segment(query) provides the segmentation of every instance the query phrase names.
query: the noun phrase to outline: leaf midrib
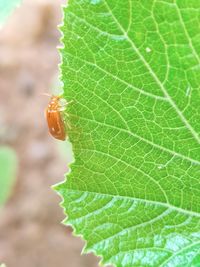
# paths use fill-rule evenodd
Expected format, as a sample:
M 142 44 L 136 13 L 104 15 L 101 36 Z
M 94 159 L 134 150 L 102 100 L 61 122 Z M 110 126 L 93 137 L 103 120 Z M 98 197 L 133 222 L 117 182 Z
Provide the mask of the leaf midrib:
M 85 191 L 77 189 L 69 188 L 65 189 L 64 190 L 64 191 L 81 193 L 85 193 L 97 195 L 101 196 L 110 197 L 121 199 L 128 199 L 128 200 L 141 202 L 147 204 L 155 205 L 167 208 L 167 209 L 171 209 L 178 212 L 186 215 L 195 217 L 200 218 L 200 213 L 184 209 L 174 206 L 173 205 L 157 201 L 148 200 L 144 199 L 127 196 L 116 195 L 108 193 L 104 193 L 92 191 L 85 190 Z M 71 175 L 68 175 L 68 179 L 69 177 Z M 61 189 L 57 190 L 60 191 L 60 190 Z M 59 187 L 59 184 L 58 185 Z
M 167 99 L 168 101 L 179 116 L 182 121 L 185 125 L 190 131 L 193 136 L 198 143 L 199 145 L 200 143 L 200 138 L 198 134 L 189 123 L 177 106 L 171 97 L 168 93 L 166 89 L 163 85 L 161 81 L 159 79 L 156 74 L 143 56 L 135 45 L 133 41 L 130 39 L 128 35 L 124 29 L 118 21 L 114 15 L 108 4 L 106 0 L 104 0 L 105 5 L 107 8 L 116 24 L 121 31 L 126 38 L 127 36 L 127 40 L 130 44 L 132 48 L 136 53 L 145 66 L 148 70 L 151 75 L 157 83 L 159 86 L 161 90 Z
M 65 51 L 65 54 L 70 56 L 76 59 L 77 60 L 82 62 L 86 64 L 96 68 L 100 71 L 109 76 L 115 80 L 119 81 L 120 82 L 128 87 L 141 94 L 154 99 L 157 100 L 166 101 L 168 102 L 166 98 L 165 97 L 153 94 L 136 87 L 124 80 L 120 78 L 112 73 L 111 73 L 97 64 L 96 62 L 94 63 L 88 61 L 84 59 L 79 58 L 81 57 L 76 57 L 76 56 L 70 53 Z

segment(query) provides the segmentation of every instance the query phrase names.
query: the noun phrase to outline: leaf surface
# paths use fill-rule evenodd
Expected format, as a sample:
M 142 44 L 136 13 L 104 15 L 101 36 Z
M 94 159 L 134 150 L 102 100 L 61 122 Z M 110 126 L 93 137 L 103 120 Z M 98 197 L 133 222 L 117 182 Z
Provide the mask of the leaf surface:
M 81 235 L 87 242 L 85 252 L 93 251 L 97 255 L 102 256 L 102 263 L 114 265 L 118 267 L 155 267 L 160 266 L 165 267 L 200 266 L 200 143 L 200 27 L 200 1 L 192 0 L 140 0 L 70 0 L 67 8 L 64 9 L 64 24 L 61 29 L 63 36 L 62 63 L 61 67 L 64 86 L 64 97 L 69 101 L 73 101 L 68 107 L 69 138 L 72 143 L 75 161 L 72 165 L 66 181 L 55 187 L 63 198 L 63 206 L 68 217 L 66 224 L 73 226 L 77 235 Z

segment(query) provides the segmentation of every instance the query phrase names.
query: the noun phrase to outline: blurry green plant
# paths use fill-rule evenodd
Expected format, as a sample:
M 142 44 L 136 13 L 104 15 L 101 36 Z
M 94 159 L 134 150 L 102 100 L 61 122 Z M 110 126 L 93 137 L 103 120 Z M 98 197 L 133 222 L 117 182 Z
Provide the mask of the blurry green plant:
M 0 147 L 0 207 L 5 203 L 9 196 L 11 192 L 12 187 L 16 177 L 17 165 L 17 158 L 15 152 L 11 149 L 7 147 Z
M 6 265 L 5 264 L 1 264 L 0 267 L 6 267 Z
M 86 242 L 84 252 L 92 252 L 102 257 L 102 264 L 110 264 L 120 267 L 165 267 L 200 266 L 200 135 L 200 1 L 194 0 L 151 0 L 147 1 L 129 0 L 87 0 L 75 1 L 69 0 L 68 7 L 64 9 L 64 23 L 61 29 L 64 48 L 60 50 L 63 62 L 61 66 L 64 89 L 64 98 L 69 101 L 74 100 L 67 110 L 70 128 L 68 132 L 73 148 L 75 161 L 71 166 L 71 171 L 67 176 L 67 180 L 54 188 L 63 196 L 63 206 L 68 217 L 64 223 L 72 226 L 76 235 L 81 235 Z
M 13 10 L 13 9 L 17 7 L 21 1 L 22 0 L 0 0 L 0 29 L 1 27 L 6 20 Z

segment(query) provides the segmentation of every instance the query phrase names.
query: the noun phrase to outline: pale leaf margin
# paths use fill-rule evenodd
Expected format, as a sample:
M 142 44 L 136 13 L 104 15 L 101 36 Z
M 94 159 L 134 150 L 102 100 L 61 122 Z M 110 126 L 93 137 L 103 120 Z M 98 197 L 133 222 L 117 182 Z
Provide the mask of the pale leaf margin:
M 60 185 L 62 185 L 67 182 L 67 179 L 71 172 L 71 164 L 72 166 L 75 160 L 73 151 L 73 147 L 72 146 L 73 160 L 68 165 L 68 171 L 65 175 L 65 177 L 64 181 L 62 181 L 52 186 L 51 188 L 60 196 L 61 200 L 59 206 L 63 209 L 65 217 L 61 223 L 65 226 L 67 226 L 66 225 L 71 227 L 73 231 L 72 234 L 75 238 L 77 237 L 81 238 L 84 243 L 81 254 L 88 254 L 92 253 L 98 257 L 99 259 L 100 257 L 99 265 L 108 266 L 111 264 L 107 264 L 103 263 L 103 254 L 97 254 L 95 250 L 89 249 L 88 251 L 87 246 L 87 241 L 83 234 L 81 234 L 77 232 L 75 227 L 72 223 L 68 222 L 68 214 L 66 209 L 64 205 L 64 199 L 63 194 L 59 191 Z M 64 10 L 67 9 L 68 5 L 68 0 L 66 3 L 61 5 L 62 17 L 62 22 L 58 25 L 58 29 L 61 36 L 60 39 L 60 44 L 57 48 L 59 53 L 60 58 L 60 62 L 58 66 L 59 68 L 59 79 L 62 84 L 63 79 L 62 78 L 63 76 L 61 68 L 63 63 L 62 51 L 63 49 L 64 51 L 65 47 L 63 40 L 64 36 L 63 31 L 64 24 L 65 14 Z M 6 267 L 4 264 L 0 267 Z

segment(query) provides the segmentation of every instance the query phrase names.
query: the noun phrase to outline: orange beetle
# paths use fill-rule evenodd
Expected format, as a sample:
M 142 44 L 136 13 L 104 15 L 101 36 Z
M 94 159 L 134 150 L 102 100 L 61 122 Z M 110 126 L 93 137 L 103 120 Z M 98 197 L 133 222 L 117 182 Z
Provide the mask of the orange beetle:
M 46 109 L 46 118 L 50 134 L 55 138 L 63 141 L 65 140 L 67 136 L 63 118 L 62 119 L 61 112 L 61 111 L 65 110 L 64 106 L 68 103 L 62 104 L 61 101 L 62 100 L 60 96 L 52 96 L 49 103 L 47 108 Z

